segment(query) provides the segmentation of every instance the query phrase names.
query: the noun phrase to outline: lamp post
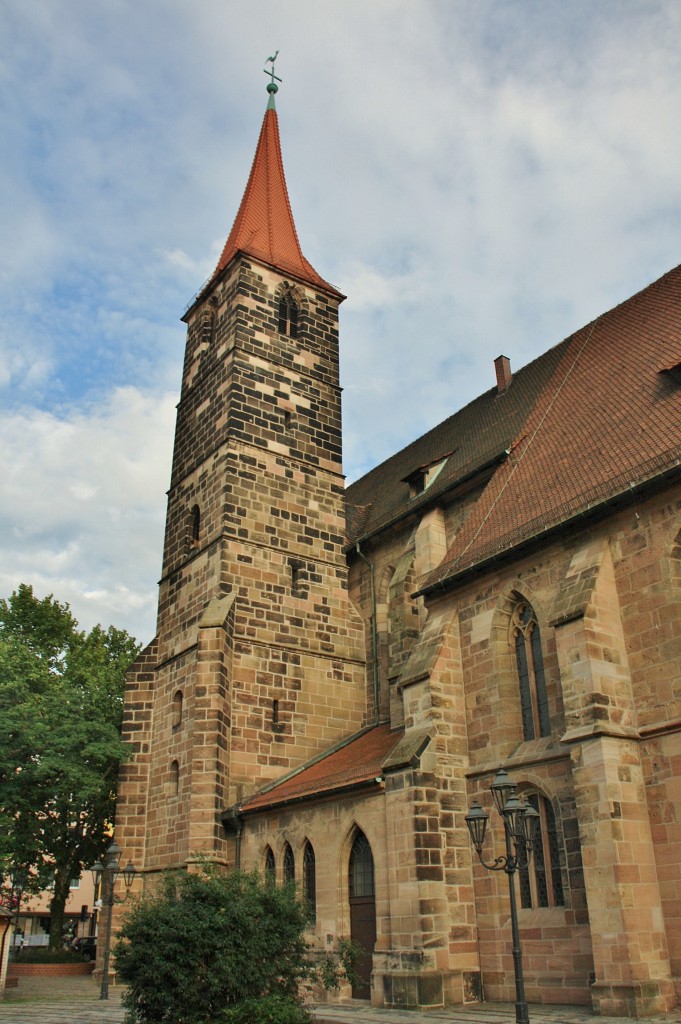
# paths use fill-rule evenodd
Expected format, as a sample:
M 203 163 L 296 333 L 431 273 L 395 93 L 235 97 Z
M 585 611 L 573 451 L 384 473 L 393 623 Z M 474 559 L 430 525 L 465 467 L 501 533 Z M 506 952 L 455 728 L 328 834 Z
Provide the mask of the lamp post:
M 471 840 L 481 863 L 487 870 L 507 872 L 509 884 L 512 934 L 512 951 L 514 967 L 516 1000 L 515 1004 L 516 1024 L 529 1024 L 528 1007 L 525 998 L 521 948 L 520 943 L 514 875 L 519 868 L 525 868 L 529 865 L 539 817 L 538 812 L 525 801 L 516 797 L 516 787 L 504 769 L 500 768 L 490 788 L 493 796 L 495 805 L 503 820 L 505 837 L 505 854 L 495 858 L 492 864 L 484 862 L 482 851 L 489 816 L 475 800 L 465 818 Z
M 103 970 L 100 994 L 100 1000 L 108 1000 L 109 970 L 113 908 L 115 904 L 124 902 L 137 872 L 133 864 L 129 861 L 126 867 L 121 869 L 119 859 L 121 851 L 119 846 L 113 841 L 106 852 L 104 862 L 98 862 L 90 868 L 96 891 L 101 882 L 101 903 L 108 908 L 105 936 Z M 114 890 L 119 873 L 123 875 L 127 895 L 122 899 L 116 898 Z

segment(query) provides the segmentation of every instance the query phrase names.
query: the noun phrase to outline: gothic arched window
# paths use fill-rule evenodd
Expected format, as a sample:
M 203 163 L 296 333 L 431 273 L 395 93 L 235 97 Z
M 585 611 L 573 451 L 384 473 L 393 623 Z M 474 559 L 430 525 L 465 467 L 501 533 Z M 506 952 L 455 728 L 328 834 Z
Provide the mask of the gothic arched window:
M 561 873 L 558 840 L 555 817 L 552 805 L 546 798 L 537 794 L 527 794 L 526 799 L 540 815 L 534 846 L 529 866 L 519 870 L 521 906 L 525 908 L 559 906 L 564 906 L 564 896 Z
M 310 842 L 306 842 L 303 857 L 303 884 L 304 894 L 310 914 L 311 922 L 314 923 L 316 919 L 316 863 L 314 850 Z
M 287 843 L 284 850 L 283 869 L 284 883 L 295 883 L 295 864 L 294 855 L 291 846 Z
M 349 881 L 350 897 L 370 896 L 374 895 L 374 868 L 373 857 L 369 843 L 363 832 L 359 831 L 354 841 L 350 857 L 349 868 Z
M 279 333 L 295 339 L 298 335 L 299 308 L 290 292 L 287 292 L 280 297 L 278 307 L 278 327 Z
M 512 634 L 515 650 L 519 684 L 524 739 L 529 740 L 550 735 L 551 729 L 539 627 L 534 611 L 529 603 L 521 599 L 515 605 L 512 615 Z
M 265 853 L 265 874 L 266 878 L 273 882 L 275 881 L 276 867 L 274 854 L 270 846 L 267 846 Z

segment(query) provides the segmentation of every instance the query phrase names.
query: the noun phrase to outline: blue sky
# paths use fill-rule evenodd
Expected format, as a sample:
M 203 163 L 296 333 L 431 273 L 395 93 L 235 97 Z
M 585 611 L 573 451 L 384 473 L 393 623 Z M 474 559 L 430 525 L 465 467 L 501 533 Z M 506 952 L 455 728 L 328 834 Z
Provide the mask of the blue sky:
M 264 60 L 278 48 L 282 85 L 277 100 L 287 181 L 303 251 L 318 271 L 349 296 L 340 312 L 346 473 L 352 480 L 494 384 L 493 359 L 503 351 L 517 368 L 679 263 L 681 228 L 681 4 L 674 0 L 297 0 L 107 0 L 5 0 L 0 11 L 0 221 L 4 243 L 0 250 L 0 597 L 24 581 L 69 602 L 83 626 L 114 623 L 146 641 L 153 636 L 164 517 L 184 336 L 180 315 L 216 263 L 241 198 L 266 104 Z

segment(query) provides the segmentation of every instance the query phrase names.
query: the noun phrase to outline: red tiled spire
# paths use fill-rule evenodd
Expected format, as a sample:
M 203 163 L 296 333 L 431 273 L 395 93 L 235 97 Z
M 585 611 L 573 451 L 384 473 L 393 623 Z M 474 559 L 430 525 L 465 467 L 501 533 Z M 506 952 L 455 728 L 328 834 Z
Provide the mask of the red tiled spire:
M 265 114 L 257 147 L 250 174 L 237 216 L 219 260 L 214 277 L 228 265 L 239 251 L 316 287 L 339 294 L 335 288 L 322 279 L 303 255 L 298 238 L 288 197 L 281 152 L 277 116 L 272 95 Z

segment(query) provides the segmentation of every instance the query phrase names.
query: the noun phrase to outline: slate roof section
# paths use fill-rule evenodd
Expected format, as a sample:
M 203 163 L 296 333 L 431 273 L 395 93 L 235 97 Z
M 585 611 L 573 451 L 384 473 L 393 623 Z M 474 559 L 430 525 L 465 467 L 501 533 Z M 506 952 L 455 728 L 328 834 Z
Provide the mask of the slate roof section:
M 582 329 L 516 373 L 505 392 L 492 389 L 347 488 L 349 544 L 450 493 L 464 477 L 494 459 L 489 480 L 440 566 L 418 583 L 422 591 L 450 582 L 475 566 L 538 535 L 681 464 L 681 376 L 661 369 L 675 368 L 681 361 L 681 266 Z M 401 482 L 420 467 L 455 449 L 432 488 L 410 499 L 408 485 Z M 356 506 L 370 506 L 370 512 L 358 521 Z
M 213 279 L 230 263 L 239 251 L 256 259 L 283 273 L 339 296 L 339 292 L 319 275 L 303 255 L 295 227 L 286 184 L 281 151 L 277 113 L 273 107 L 267 107 L 247 185 L 234 223 L 213 275 Z
M 383 724 L 362 731 L 330 751 L 244 801 L 240 809 L 243 814 L 264 810 L 294 801 L 317 798 L 343 790 L 373 783 L 382 776 L 383 764 L 404 735 L 403 730 L 391 731 L 389 725 Z

